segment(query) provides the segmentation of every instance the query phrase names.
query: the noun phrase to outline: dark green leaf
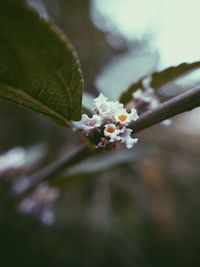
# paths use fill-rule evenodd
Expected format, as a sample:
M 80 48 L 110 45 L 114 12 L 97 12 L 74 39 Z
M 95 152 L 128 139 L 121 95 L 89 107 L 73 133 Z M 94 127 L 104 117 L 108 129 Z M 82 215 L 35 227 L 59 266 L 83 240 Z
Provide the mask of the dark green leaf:
M 0 2 L 0 97 L 36 111 L 63 125 L 67 125 L 69 120 L 76 120 L 80 119 L 83 81 L 79 63 L 76 55 L 73 49 L 64 35 L 55 26 L 39 17 L 37 12 L 20 1 L 2 0 Z
M 175 67 L 170 67 L 160 72 L 156 72 L 151 75 L 152 79 L 151 86 L 156 90 L 160 88 L 164 85 L 171 82 L 172 81 L 177 79 L 184 75 L 185 75 L 194 70 L 198 68 L 200 68 L 200 61 L 192 63 L 191 64 L 183 63 Z M 143 87 L 142 82 L 145 77 L 143 77 L 135 83 L 130 86 L 127 91 L 122 94 L 119 101 L 125 104 L 129 102 L 132 98 L 132 93 L 136 91 L 136 90 L 140 88 L 142 89 Z

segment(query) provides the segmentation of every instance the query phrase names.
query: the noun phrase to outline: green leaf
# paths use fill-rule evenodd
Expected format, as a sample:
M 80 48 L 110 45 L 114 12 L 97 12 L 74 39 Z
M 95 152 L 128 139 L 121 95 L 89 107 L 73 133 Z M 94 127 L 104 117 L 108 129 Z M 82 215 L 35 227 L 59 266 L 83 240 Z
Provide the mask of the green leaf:
M 200 68 L 200 61 L 192 63 L 191 64 L 183 63 L 175 67 L 170 67 L 160 72 L 156 72 L 151 75 L 152 77 L 151 86 L 156 90 L 157 90 L 166 84 L 167 84 L 179 78 L 184 75 L 185 75 L 194 70 L 198 68 Z M 143 87 L 142 82 L 145 77 L 143 77 L 135 83 L 130 86 L 127 91 L 122 94 L 119 101 L 125 104 L 129 102 L 132 98 L 132 93 L 136 91 L 136 90 L 140 88 L 142 89 Z
M 59 29 L 50 23 L 42 19 L 36 11 L 20 1 L 0 0 L 0 98 L 14 102 L 22 106 L 38 112 L 48 117 L 61 125 L 68 125 L 68 120 L 76 120 L 80 119 L 83 81 L 79 63 L 76 54 L 66 38 Z

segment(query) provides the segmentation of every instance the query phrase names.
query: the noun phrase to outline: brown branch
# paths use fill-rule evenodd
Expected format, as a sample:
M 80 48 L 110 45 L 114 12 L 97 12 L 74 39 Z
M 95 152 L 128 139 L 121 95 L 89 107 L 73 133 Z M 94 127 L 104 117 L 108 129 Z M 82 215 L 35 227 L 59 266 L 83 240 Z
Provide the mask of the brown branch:
M 199 106 L 200 106 L 200 86 L 198 86 L 167 101 L 159 105 L 159 107 L 144 113 L 133 123 L 132 123 L 130 128 L 133 129 L 133 132 L 136 133 L 141 131 L 145 129 L 172 117 L 184 112 L 189 111 Z
M 14 193 L 18 195 L 24 193 L 24 191 L 30 190 L 32 188 L 40 182 L 48 180 L 49 181 L 53 177 L 67 168 L 73 166 L 78 163 L 96 153 L 87 147 L 83 145 L 71 153 L 63 156 L 55 161 L 46 166 L 42 169 L 26 178 L 27 182 L 26 186 L 24 187 L 22 186 L 20 190 L 20 181 L 17 181 L 13 188 L 14 189 Z M 18 190 L 15 190 L 15 186 L 17 183 L 18 185 Z M 22 183 L 23 185 L 23 180 Z

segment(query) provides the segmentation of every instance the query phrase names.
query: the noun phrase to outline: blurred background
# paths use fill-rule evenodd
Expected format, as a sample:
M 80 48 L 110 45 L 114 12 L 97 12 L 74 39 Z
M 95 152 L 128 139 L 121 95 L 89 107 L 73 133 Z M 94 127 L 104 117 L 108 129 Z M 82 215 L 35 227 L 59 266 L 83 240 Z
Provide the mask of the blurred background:
M 1 179 L 0 190 L 0 251 L 2 267 L 11 266 L 83 266 L 99 267 L 124 266 L 154 267 L 177 266 L 200 266 L 200 236 L 199 232 L 200 218 L 199 206 L 200 196 L 200 174 L 199 170 L 200 160 L 200 108 L 173 118 L 172 125 L 168 127 L 157 125 L 138 134 L 139 142 L 131 151 L 118 150 L 86 161 L 66 171 L 62 177 L 58 177 L 52 185 L 59 188 L 59 197 L 53 196 L 52 200 L 56 199 L 56 203 L 50 206 L 54 212 L 42 217 L 21 214 L 19 207 L 24 200 L 19 198 L 13 202 L 5 188 L 19 177 L 26 177 L 60 156 L 73 150 L 82 143 L 79 137 L 70 130 L 56 125 L 32 112 L 18 107 L 10 103 L 0 101 L 0 151 L 1 155 L 16 147 L 22 147 L 21 161 L 24 168 L 16 173 L 8 173 Z M 29 5 L 34 6 L 45 20 L 51 20 L 65 32 L 79 54 L 85 80 L 84 100 L 87 104 L 91 95 L 96 96 L 101 92 L 115 101 L 129 85 L 145 75 L 184 62 L 192 62 L 200 60 L 199 12 L 200 4 L 198 0 L 182 1 L 176 0 L 28 0 Z M 200 83 L 200 69 L 162 88 L 160 93 L 165 97 L 172 97 Z M 19 151 L 14 156 L 19 157 Z M 36 199 L 40 193 L 36 192 Z

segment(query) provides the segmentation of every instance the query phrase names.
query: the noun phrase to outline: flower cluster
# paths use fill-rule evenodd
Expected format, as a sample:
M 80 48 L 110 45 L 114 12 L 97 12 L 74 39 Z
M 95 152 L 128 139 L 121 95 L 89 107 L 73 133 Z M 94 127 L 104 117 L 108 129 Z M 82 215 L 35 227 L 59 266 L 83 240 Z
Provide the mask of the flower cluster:
M 94 101 L 94 106 L 93 110 L 95 114 L 91 118 L 87 115 L 83 113 L 81 120 L 77 122 L 73 121 L 72 124 L 72 128 L 74 131 L 79 130 L 85 135 L 89 137 L 91 141 L 95 144 L 97 148 L 102 147 L 109 149 L 116 147 L 120 143 L 124 143 L 127 148 L 132 148 L 135 143 L 139 140 L 136 138 L 133 139 L 131 136 L 132 130 L 127 127 L 130 123 L 138 118 L 137 112 L 135 108 L 132 108 L 130 113 L 127 112 L 123 105 L 118 101 L 114 102 L 112 101 L 108 101 L 108 98 L 101 93 Z
M 134 102 L 134 105 L 138 112 L 140 114 L 146 111 L 156 108 L 160 104 L 160 100 L 159 99 L 154 92 L 154 90 L 151 86 L 151 80 L 152 80 L 151 76 L 148 76 L 142 80 L 142 85 L 144 89 L 139 89 L 135 92 L 132 94 Z
M 151 86 L 152 77 L 150 76 L 145 77 L 142 82 L 143 89 L 139 89 L 135 92 L 132 95 L 134 103 L 134 106 L 137 110 L 139 114 L 141 114 L 146 111 L 151 110 L 159 106 L 160 104 L 160 100 L 158 97 L 155 93 L 155 91 Z M 166 126 L 171 124 L 171 120 L 168 119 L 168 120 L 163 121 L 162 124 L 166 125 Z
M 51 188 L 45 183 L 41 183 L 43 184 L 38 185 L 36 189 L 28 196 L 23 199 L 20 203 L 18 208 L 19 212 L 24 214 L 31 215 L 38 219 L 42 224 L 47 225 L 51 225 L 54 221 L 55 218 L 53 209 L 55 202 L 58 199 L 60 191 L 56 188 Z

